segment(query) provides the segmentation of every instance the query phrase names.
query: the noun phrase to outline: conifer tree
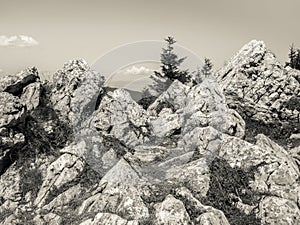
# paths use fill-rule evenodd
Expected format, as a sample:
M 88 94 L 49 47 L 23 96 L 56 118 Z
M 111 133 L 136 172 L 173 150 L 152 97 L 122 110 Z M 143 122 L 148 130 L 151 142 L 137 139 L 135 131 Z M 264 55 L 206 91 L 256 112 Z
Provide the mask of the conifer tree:
M 204 64 L 202 68 L 201 72 L 205 77 L 209 77 L 212 73 L 213 64 L 212 64 L 210 59 L 206 58 L 204 60 Z
M 174 45 L 176 42 L 175 38 L 169 36 L 165 40 L 167 45 L 166 48 L 162 49 L 161 57 L 160 63 L 161 61 L 161 72 L 157 71 L 155 71 L 153 75 L 152 74 L 150 78 L 153 80 L 153 84 L 151 85 L 145 90 L 144 91 L 143 95 L 145 96 L 151 93 L 156 92 L 156 95 L 161 93 L 167 89 L 174 80 L 178 80 L 182 82 L 183 83 L 188 83 L 190 80 L 190 76 L 188 70 L 182 70 L 181 71 L 180 66 L 184 61 L 187 57 L 179 58 L 177 55 L 174 51 Z

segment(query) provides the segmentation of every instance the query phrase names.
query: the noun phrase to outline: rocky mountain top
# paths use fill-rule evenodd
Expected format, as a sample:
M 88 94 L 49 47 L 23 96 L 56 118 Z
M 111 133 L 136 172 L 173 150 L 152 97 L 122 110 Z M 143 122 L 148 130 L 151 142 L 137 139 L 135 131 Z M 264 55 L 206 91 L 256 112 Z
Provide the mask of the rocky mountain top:
M 300 149 L 299 109 L 300 87 L 299 83 L 300 71 L 283 67 L 261 41 L 252 41 L 243 47 L 226 66 L 218 71 L 215 77 L 204 78 L 202 83 L 191 87 L 175 80 L 146 110 L 134 100 L 124 88 L 108 91 L 104 86 L 104 78 L 90 68 L 84 60 L 74 60 L 67 63 L 54 76 L 53 81 L 41 81 L 36 68 L 29 68 L 13 76 L 0 77 L 0 224 L 72 224 L 89 225 L 93 224 L 134 225 L 159 224 L 163 225 L 246 224 L 300 224 L 300 185 L 299 181 Z

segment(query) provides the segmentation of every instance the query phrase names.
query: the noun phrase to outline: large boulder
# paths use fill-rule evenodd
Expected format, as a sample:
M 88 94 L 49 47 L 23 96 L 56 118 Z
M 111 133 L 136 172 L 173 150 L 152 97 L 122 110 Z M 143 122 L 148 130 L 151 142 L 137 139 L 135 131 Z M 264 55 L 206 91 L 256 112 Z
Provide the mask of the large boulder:
M 258 211 L 258 215 L 261 219 L 261 224 L 265 225 L 270 224 L 283 224 L 290 225 L 299 224 L 300 212 L 299 207 L 295 202 L 285 199 L 280 198 L 275 196 L 270 196 L 263 198 L 259 205 Z
M 187 212 L 183 203 L 182 202 L 171 195 L 168 195 L 164 200 L 163 202 L 159 203 L 154 206 L 155 208 L 156 224 L 163 225 L 188 225 L 190 222 L 190 218 Z
M 229 107 L 237 110 L 245 119 L 254 121 L 274 127 L 278 127 L 279 131 L 283 127 L 289 131 L 288 134 L 299 131 L 300 127 L 299 123 L 300 107 L 299 103 L 300 95 L 300 86 L 298 77 L 300 72 L 289 68 L 284 68 L 277 60 L 275 56 L 266 46 L 263 41 L 259 41 L 253 40 L 241 48 L 241 49 L 228 63 L 228 64 L 218 71 L 216 75 L 226 97 L 227 103 Z M 265 130 L 270 133 L 275 132 L 276 138 L 280 137 L 281 133 L 276 130 Z
M 72 60 L 65 64 L 61 70 L 57 71 L 53 78 L 53 82 L 54 88 L 51 95 L 51 102 L 54 108 L 59 115 L 61 119 L 69 121 L 74 128 L 76 130 L 80 128 L 82 122 L 84 122 L 94 111 L 96 107 L 98 97 L 103 92 L 102 87 L 104 82 L 104 78 L 97 72 L 92 70 L 87 63 L 83 60 Z
M 94 125 L 99 132 L 105 136 L 110 136 L 120 141 L 129 148 L 133 148 L 133 147 L 141 144 L 148 140 L 147 133 L 148 135 L 148 126 L 147 122 L 148 118 L 147 112 L 131 98 L 130 94 L 126 91 L 122 89 L 117 89 L 116 91 L 110 92 L 102 99 L 98 109 L 93 116 L 93 121 Z
M 86 199 L 82 203 L 78 210 L 78 214 L 82 215 L 93 212 L 108 212 L 116 214 L 128 220 L 144 220 L 149 217 L 149 213 L 148 209 L 141 198 L 138 189 L 131 185 L 125 184 L 108 183 L 106 187 L 100 192 L 96 192 Z

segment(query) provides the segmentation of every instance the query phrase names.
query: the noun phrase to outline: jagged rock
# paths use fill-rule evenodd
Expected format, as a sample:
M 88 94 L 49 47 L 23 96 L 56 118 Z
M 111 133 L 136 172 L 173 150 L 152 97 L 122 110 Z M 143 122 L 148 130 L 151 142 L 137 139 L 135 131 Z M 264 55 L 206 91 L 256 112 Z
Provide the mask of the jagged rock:
M 110 150 L 103 154 L 102 158 L 101 159 L 103 165 L 103 169 L 105 170 L 109 170 L 110 169 L 115 165 L 117 164 L 119 160 L 117 155 L 116 152 L 112 149 L 110 149 Z
M 205 159 L 203 158 L 198 160 L 190 162 L 185 165 L 180 166 L 172 168 L 165 172 L 168 174 L 166 175 L 167 179 L 178 185 L 181 186 L 183 185 L 188 188 L 195 193 L 202 197 L 205 197 L 207 192 L 209 188 L 209 183 L 210 179 L 209 174 L 209 169 Z
M 188 208 L 194 212 L 196 214 L 192 216 L 196 216 L 198 214 L 202 214 L 216 209 L 210 206 L 206 206 L 201 203 L 198 199 L 194 197 L 190 190 L 185 187 L 181 187 L 176 190 L 176 197 L 180 199 L 184 202 L 185 202 L 186 208 Z
M 128 185 L 137 185 L 142 183 L 142 180 L 140 175 L 138 171 L 128 162 L 123 158 L 119 160 L 117 164 L 108 171 L 102 179 L 101 182 L 105 182 L 114 183 L 119 184 L 117 183 Z
M 39 106 L 40 102 L 41 88 L 41 83 L 37 82 L 35 83 L 30 84 L 23 89 L 23 92 L 20 98 L 23 103 L 28 111 L 31 111 L 35 109 Z
M 79 224 L 82 225 L 98 225 L 102 224 L 109 225 L 137 225 L 139 224 L 137 220 L 131 220 L 129 221 L 124 219 L 117 215 L 109 213 L 98 213 L 95 217 L 94 219 L 89 219 Z
M 234 110 L 230 109 L 226 112 L 225 119 L 224 130 L 230 135 L 242 138 L 245 136 L 245 128 L 246 124 L 242 117 Z
M 195 151 L 195 155 L 198 157 L 203 157 L 208 161 L 206 162 L 210 162 L 218 155 L 219 151 L 220 144 L 222 143 L 224 134 L 215 129 L 211 127 L 207 127 L 203 128 L 196 128 L 193 130 L 184 135 L 180 141 L 179 142 L 179 147 L 184 149 L 186 152 L 191 151 Z
M 47 168 L 47 174 L 43 181 L 43 183 L 33 204 L 39 207 L 40 207 L 44 205 L 45 201 L 48 196 L 50 191 L 54 189 L 58 189 L 64 185 L 65 184 L 73 180 L 82 171 L 84 166 L 84 162 L 81 159 L 74 155 L 68 154 L 67 153 L 62 155 Z
M 3 214 L 8 211 L 12 212 L 16 211 L 15 210 L 18 206 L 21 199 L 21 180 L 22 178 L 20 173 L 20 169 L 15 166 L 17 165 L 13 164 L 0 178 L 0 199 L 1 197 L 0 206 L 0 214 Z
M 247 117 L 268 124 L 284 123 L 288 122 L 291 130 L 295 129 L 299 129 L 299 115 L 300 111 L 299 106 L 300 88 L 299 79 L 297 82 L 295 72 L 281 66 L 272 52 L 267 49 L 264 42 L 253 40 L 244 46 L 231 60 L 227 65 L 217 72 L 217 77 L 226 97 L 229 106 L 236 109 L 243 117 Z M 295 100 L 295 104 L 291 103 Z
M 62 224 L 62 218 L 58 215 L 53 213 L 49 213 L 45 215 L 37 215 L 37 216 L 33 218 L 33 221 L 35 225 L 58 225 Z
M 285 224 L 290 225 L 299 224 L 300 212 L 298 207 L 296 203 L 292 201 L 273 196 L 269 196 L 271 197 L 266 197 L 260 202 L 258 211 L 257 215 L 261 218 L 261 222 L 263 225 L 266 224 Z
M 297 127 L 297 103 L 299 95 L 299 72 L 281 66 L 261 42 L 252 42 L 241 51 L 226 68 L 218 72 L 218 78 L 225 90 L 226 99 L 213 77 L 203 79 L 202 83 L 192 87 L 175 80 L 146 111 L 132 99 L 127 91 L 121 89 L 102 94 L 103 78 L 95 72 L 82 60 L 71 61 L 56 73 L 53 83 L 39 82 L 37 71 L 29 69 L 14 77 L 0 78 L 0 172 L 0 190 L 0 224 L 120 224 L 133 225 L 150 223 L 161 224 L 230 224 L 233 212 L 252 221 L 255 215 L 265 224 L 297 224 L 299 216 L 300 189 L 299 180 L 299 148 L 295 141 L 288 151 L 261 133 L 251 143 L 247 142 L 249 125 L 247 116 L 273 125 L 279 122 Z M 3 166 L 3 162 L 12 156 L 10 163 L 17 159 L 17 165 Z M 290 140 L 297 140 L 297 130 L 293 130 Z M 74 128 L 71 135 L 68 128 Z M 31 182 L 34 186 L 26 187 Z M 52 142 L 62 142 L 60 145 Z
M 226 218 L 223 212 L 219 210 L 215 210 L 213 211 L 207 212 L 203 214 L 202 214 L 195 220 L 198 221 L 194 224 L 201 225 L 216 225 L 214 224 L 223 225 L 229 225 L 229 223 Z
M 23 90 L 26 86 L 39 80 L 38 70 L 34 67 L 25 70 L 15 75 L 3 76 L 0 77 L 0 92 L 7 92 L 17 96 L 21 95 Z
M 5 225 L 9 224 L 12 225 L 16 225 L 20 224 L 20 220 L 13 214 L 12 214 L 8 216 L 1 222 L 0 221 L 0 225 Z
M 95 109 L 98 97 L 102 91 L 102 86 L 104 82 L 104 78 L 99 74 L 95 71 L 91 70 L 87 63 L 83 60 L 72 60 L 65 64 L 62 70 L 59 70 L 54 76 L 53 81 L 54 85 L 54 89 L 51 95 L 51 100 L 53 107 L 59 114 L 62 120 L 69 120 L 74 127 L 76 131 L 81 128 L 81 123 L 91 115 Z
M 49 203 L 41 208 L 43 209 L 41 210 L 45 210 L 49 212 L 61 212 L 68 208 L 68 203 L 69 203 L 74 199 L 79 198 L 81 194 L 81 189 L 80 184 L 77 184 L 66 191 L 60 194 Z
M 113 183 L 115 184 L 108 184 L 105 189 L 101 192 L 96 193 L 89 198 L 84 201 L 80 207 L 78 212 L 80 216 L 81 215 L 88 212 L 110 212 L 118 215 L 127 220 L 143 220 L 148 218 L 149 216 L 148 208 L 144 204 L 141 198 L 138 190 L 133 186 L 126 184 L 119 184 Z
M 275 144 L 265 136 L 261 135 L 260 137 L 259 145 L 254 145 L 234 137 L 227 137 L 223 139 L 219 152 L 219 156 L 227 161 L 232 168 L 238 167 L 246 171 L 252 168 L 255 168 L 255 175 L 254 180 L 250 185 L 253 189 L 262 193 L 268 193 L 295 201 L 297 201 L 297 194 L 299 190 L 299 184 L 296 182 L 300 174 L 298 169 L 294 162 L 285 150 L 277 147 L 273 148 L 267 145 L 270 143 L 274 146 Z M 261 143 L 265 142 L 264 145 Z
M 93 121 L 96 128 L 98 130 L 105 135 L 109 135 L 119 140 L 127 146 L 131 148 L 135 146 L 139 145 L 143 143 L 147 140 L 148 127 L 147 122 L 148 117 L 146 111 L 131 98 L 129 93 L 122 89 L 118 89 L 113 92 L 110 92 L 102 99 L 98 110 L 95 112 Z
M 178 114 L 172 113 L 172 110 L 167 108 L 163 109 L 162 109 L 157 118 L 156 117 L 152 120 L 150 120 L 150 125 L 152 129 L 153 134 L 158 137 L 160 138 L 164 137 L 167 137 L 173 134 L 174 132 L 175 131 L 181 128 L 180 116 Z
M 187 212 L 183 203 L 179 200 L 175 198 L 171 195 L 168 195 L 162 203 L 159 203 L 154 206 L 155 210 L 156 222 L 156 224 L 163 225 L 188 225 L 190 222 L 190 218 Z
M 178 81 L 174 81 L 167 90 L 167 91 L 160 95 L 153 104 L 149 106 L 148 111 L 151 115 L 159 115 L 163 109 L 167 109 L 175 114 L 171 114 L 163 120 L 167 121 L 171 120 L 170 124 L 165 124 L 165 129 L 169 132 L 173 130 L 181 128 L 183 134 L 187 133 L 197 127 L 201 127 L 212 126 L 219 130 L 239 137 L 243 137 L 245 128 L 245 123 L 235 110 L 229 110 L 225 102 L 225 98 L 218 88 L 214 80 L 210 79 L 207 79 L 203 82 L 193 87 L 187 86 Z M 161 129 L 161 125 L 158 122 L 154 127 L 154 131 Z M 160 122 L 164 122 L 160 116 L 156 119 Z M 176 118 L 176 113 L 180 118 Z M 176 120 L 173 120 L 175 116 Z
M 148 107 L 148 111 L 152 112 L 153 115 L 160 113 L 160 111 L 164 108 L 170 108 L 174 111 L 175 111 L 179 109 L 184 105 L 188 91 L 189 91 L 189 87 L 183 84 L 179 81 L 175 80 L 166 91 L 161 94 L 155 101 L 155 102 Z
M 20 122 L 21 117 L 24 115 L 25 109 L 24 111 L 24 106 L 19 98 L 8 93 L 4 92 L 0 92 L 0 128 L 5 127 L 11 127 L 15 125 Z
M 200 225 L 205 224 L 209 225 L 220 224 L 229 225 L 229 224 L 223 212 L 212 207 L 203 205 L 198 199 L 196 199 L 188 189 L 183 187 L 183 188 L 178 189 L 176 192 L 176 196 L 180 198 L 184 203 L 185 201 L 186 208 L 190 210 L 193 214 L 194 218 L 195 217 L 200 214 L 195 220 L 194 224 Z
M 186 148 L 191 149 L 198 145 L 199 151 L 204 158 L 212 159 L 218 157 L 223 159 L 233 168 L 240 168 L 244 171 L 250 171 L 254 172 L 254 178 L 249 177 L 251 180 L 250 187 L 257 192 L 263 194 L 267 193 L 272 195 L 281 197 L 285 199 L 289 199 L 296 203 L 298 201 L 299 185 L 298 181 L 300 173 L 298 168 L 291 156 L 282 148 L 265 136 L 261 134 L 257 136 L 257 144 L 255 145 L 247 142 L 238 138 L 222 134 L 218 131 L 212 128 L 198 128 L 191 134 L 183 138 L 191 145 L 183 144 Z M 208 160 L 209 163 L 212 160 Z

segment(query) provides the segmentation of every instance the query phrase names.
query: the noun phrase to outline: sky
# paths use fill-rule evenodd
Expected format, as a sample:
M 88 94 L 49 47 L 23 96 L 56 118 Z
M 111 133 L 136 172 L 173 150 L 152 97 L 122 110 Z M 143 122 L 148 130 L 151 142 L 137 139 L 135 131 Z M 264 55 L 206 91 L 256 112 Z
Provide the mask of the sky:
M 300 6 L 300 0 L 287 0 L 283 1 L 277 0 L 185 0 L 110 0 L 106 1 L 87 0 L 83 1 L 73 0 L 53 0 L 49 1 L 31 0 L 0 0 L 0 71 L 7 73 L 15 73 L 29 66 L 35 66 L 41 71 L 56 71 L 67 61 L 71 59 L 82 58 L 91 64 L 99 57 L 114 48 L 127 43 L 144 40 L 162 40 L 169 35 L 174 36 L 179 44 L 191 50 L 200 57 L 209 57 L 218 69 L 237 52 L 241 47 L 252 39 L 263 40 L 269 49 L 273 51 L 282 63 L 286 62 L 289 46 L 293 43 L 300 48 L 299 10 Z

